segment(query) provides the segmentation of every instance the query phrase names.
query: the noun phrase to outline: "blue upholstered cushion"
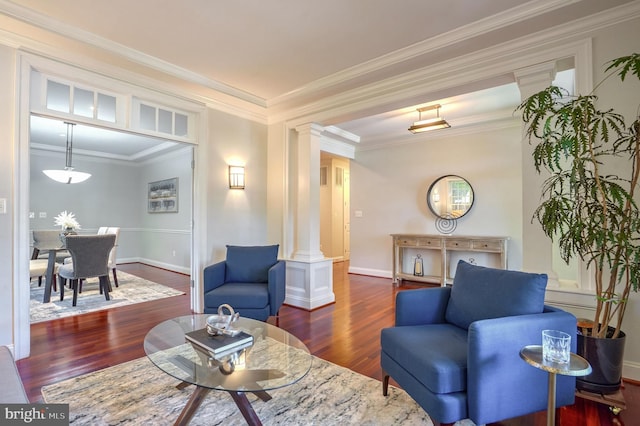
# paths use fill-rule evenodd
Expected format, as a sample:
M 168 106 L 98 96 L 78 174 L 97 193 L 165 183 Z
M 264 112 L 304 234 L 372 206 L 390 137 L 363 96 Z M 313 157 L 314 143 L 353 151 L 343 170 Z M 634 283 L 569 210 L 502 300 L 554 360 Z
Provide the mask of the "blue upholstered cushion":
M 277 261 L 277 257 L 279 245 L 261 246 L 235 246 L 227 245 L 226 270 L 226 277 L 225 282 L 264 283 L 268 282 L 268 271 Z
M 405 326 L 386 328 L 381 331 L 381 348 L 392 359 L 399 364 L 418 381 L 433 393 L 440 394 L 465 391 L 467 383 L 467 330 L 449 324 L 432 324 L 424 325 Z
M 547 275 L 489 268 L 472 265 L 461 260 L 458 264 L 450 297 L 445 314 L 446 321 L 463 328 L 467 329 L 471 323 L 478 320 L 528 314 L 534 314 L 543 312 L 545 291 L 547 283 Z
M 205 293 L 205 306 L 212 307 L 216 307 L 222 304 L 228 304 L 232 306 L 234 310 L 239 311 L 244 308 L 263 308 L 269 305 L 269 295 L 266 283 L 230 283 L 225 284 Z

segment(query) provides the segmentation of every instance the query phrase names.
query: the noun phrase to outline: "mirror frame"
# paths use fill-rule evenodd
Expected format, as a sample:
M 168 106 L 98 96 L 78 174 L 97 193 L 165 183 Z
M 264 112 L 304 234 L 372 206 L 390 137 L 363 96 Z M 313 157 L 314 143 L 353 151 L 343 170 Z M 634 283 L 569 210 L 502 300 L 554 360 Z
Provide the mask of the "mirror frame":
M 438 178 L 429 186 L 426 196 L 427 205 L 430 211 L 437 217 L 443 219 L 458 219 L 464 217 L 472 208 L 474 204 L 475 200 L 475 193 L 473 188 L 471 184 L 464 178 L 458 175 L 449 174 L 451 175 L 445 175 Z M 448 178 L 457 178 L 463 181 L 468 185 L 471 192 L 471 203 L 465 211 L 461 215 L 454 217 L 451 215 L 445 216 L 440 213 L 435 210 L 437 210 L 432 204 L 432 193 L 434 189 L 442 180 Z

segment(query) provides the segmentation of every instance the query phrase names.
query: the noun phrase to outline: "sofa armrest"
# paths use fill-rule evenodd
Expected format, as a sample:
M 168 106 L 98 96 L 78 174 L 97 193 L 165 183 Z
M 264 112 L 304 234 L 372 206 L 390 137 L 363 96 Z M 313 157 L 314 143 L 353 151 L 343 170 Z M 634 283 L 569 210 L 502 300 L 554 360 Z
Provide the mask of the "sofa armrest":
M 269 295 L 270 315 L 272 316 L 277 314 L 285 299 L 286 284 L 285 280 L 286 268 L 286 262 L 282 260 L 279 261 L 269 269 L 268 276 L 268 287 Z
M 2 378 L 2 385 L 0 388 L 0 403 L 6 404 L 7 403 L 29 403 L 24 387 L 13 357 L 8 347 L 4 346 L 0 346 L 0 375 Z
M 204 294 L 224 284 L 225 283 L 226 265 L 226 261 L 222 261 L 208 266 L 204 269 Z
M 445 323 L 445 313 L 451 290 L 450 286 L 424 289 L 408 290 L 398 292 L 396 296 L 396 308 L 395 325 L 399 326 Z
M 547 311 L 540 314 L 523 315 L 476 321 L 471 324 L 468 331 L 468 358 L 467 385 L 469 417 L 478 424 L 490 423 L 546 409 L 547 395 L 548 373 L 529 365 L 518 355 L 524 346 L 541 344 L 541 331 L 547 329 L 552 329 L 564 331 L 572 336 L 571 349 L 575 353 L 576 345 L 576 318 L 572 314 L 562 311 Z M 574 403 L 575 377 L 557 375 L 556 406 L 568 405 Z

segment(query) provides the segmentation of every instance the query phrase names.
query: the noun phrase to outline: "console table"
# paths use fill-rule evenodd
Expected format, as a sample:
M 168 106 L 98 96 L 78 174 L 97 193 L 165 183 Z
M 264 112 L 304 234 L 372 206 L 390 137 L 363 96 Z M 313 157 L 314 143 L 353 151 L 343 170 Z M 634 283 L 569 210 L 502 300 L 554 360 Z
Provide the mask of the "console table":
M 475 253 L 487 253 L 498 258 L 495 266 L 507 269 L 507 245 L 508 237 L 477 236 L 460 236 L 417 234 L 391 234 L 393 241 L 393 248 L 392 277 L 394 285 L 399 285 L 399 281 L 403 279 L 422 282 L 438 283 L 442 286 L 453 283 L 453 279 L 448 275 L 451 252 L 469 252 L 471 257 Z M 410 249 L 423 254 L 428 253 L 437 258 L 434 264 L 439 264 L 439 270 L 425 266 L 423 276 L 415 276 L 412 268 L 410 272 L 403 269 L 404 252 Z

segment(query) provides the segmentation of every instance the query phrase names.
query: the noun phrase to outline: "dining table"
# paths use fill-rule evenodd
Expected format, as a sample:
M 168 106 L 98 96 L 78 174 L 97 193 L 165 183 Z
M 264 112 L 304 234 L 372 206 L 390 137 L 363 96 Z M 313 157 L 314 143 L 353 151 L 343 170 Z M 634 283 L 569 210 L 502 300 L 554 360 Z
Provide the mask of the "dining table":
M 66 248 L 61 238 L 58 242 L 49 241 L 45 242 L 39 242 L 34 244 L 34 255 L 38 256 L 35 251 L 48 251 L 48 259 L 47 268 L 45 276 L 45 289 L 43 299 L 43 303 L 49 303 L 51 299 L 51 292 L 56 259 L 57 253 L 66 249 Z

